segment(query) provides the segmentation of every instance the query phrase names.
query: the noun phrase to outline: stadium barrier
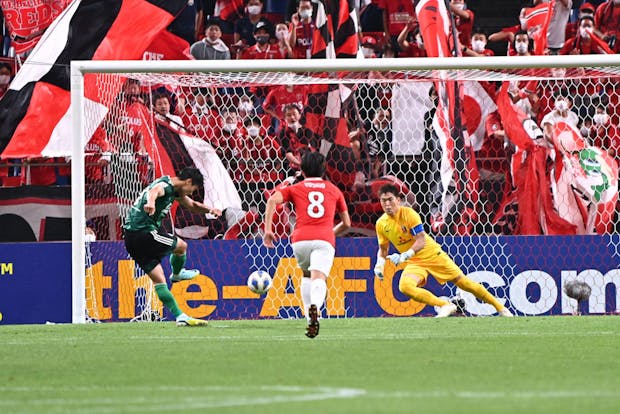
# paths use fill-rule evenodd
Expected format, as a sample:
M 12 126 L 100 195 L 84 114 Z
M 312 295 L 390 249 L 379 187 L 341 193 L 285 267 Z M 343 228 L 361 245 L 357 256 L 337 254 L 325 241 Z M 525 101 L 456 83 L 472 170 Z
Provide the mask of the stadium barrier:
M 464 237 L 461 244 L 447 238 L 438 239 L 444 246 L 477 246 L 478 251 L 465 255 L 455 247 L 446 248 L 470 277 L 483 283 L 503 302 L 518 315 L 551 315 L 570 314 L 576 311 L 586 314 L 617 313 L 620 309 L 620 258 L 613 246 L 618 245 L 620 236 Z M 193 317 L 212 319 L 301 318 L 300 299 L 295 291 L 300 279 L 290 247 L 286 241 L 281 241 L 276 250 L 261 249 L 251 253 L 242 241 L 203 240 L 189 242 L 188 266 L 200 268 L 203 274 L 193 281 L 174 284 L 172 290 L 183 310 Z M 5 243 L 0 261 L 0 312 L 3 324 L 71 323 L 71 243 Z M 376 241 L 371 238 L 338 239 L 336 260 L 328 282 L 329 294 L 323 314 L 324 318 L 403 316 L 431 316 L 435 314 L 433 309 L 410 300 L 398 291 L 399 270 L 388 265 L 384 282 L 375 279 L 372 272 L 373 261 L 376 254 Z M 134 263 L 127 259 L 123 242 L 95 242 L 91 244 L 92 262 L 86 282 L 96 300 L 86 302 L 90 320 L 107 321 L 130 321 L 140 314 L 137 297 L 142 294 L 147 282 L 146 275 L 134 280 Z M 252 267 L 253 255 L 264 255 L 271 264 L 263 269 L 273 275 L 274 285 L 265 297 L 258 297 L 246 288 L 246 279 Z M 428 288 L 438 295 L 452 297 L 458 294 L 466 301 L 467 315 L 491 315 L 495 310 L 469 295 L 456 291 L 450 286 L 442 286 L 429 277 Z M 576 308 L 576 302 L 565 295 L 563 285 L 572 278 L 584 281 L 592 287 L 590 299 Z M 152 319 L 170 318 L 159 306 L 153 309 Z M 241 252 L 234 261 L 230 260 L 230 252 Z M 513 269 L 510 275 L 501 272 L 506 268 Z

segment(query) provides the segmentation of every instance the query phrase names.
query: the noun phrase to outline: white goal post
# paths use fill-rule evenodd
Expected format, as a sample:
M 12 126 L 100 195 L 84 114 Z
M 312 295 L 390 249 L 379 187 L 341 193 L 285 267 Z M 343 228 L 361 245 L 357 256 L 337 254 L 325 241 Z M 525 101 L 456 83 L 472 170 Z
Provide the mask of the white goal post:
M 461 79 L 461 72 L 466 71 L 468 80 L 535 80 L 539 78 L 535 72 L 527 77 L 518 70 L 542 68 L 605 68 L 617 76 L 620 71 L 620 55 L 581 55 L 577 56 L 480 57 L 455 58 L 412 58 L 308 60 L 228 60 L 150 61 L 71 61 L 71 95 L 73 131 L 71 164 L 72 208 L 72 323 L 82 323 L 86 322 L 85 273 L 85 238 L 84 233 L 86 212 L 85 185 L 85 157 L 86 131 L 85 112 L 89 106 L 84 95 L 84 76 L 90 74 L 138 74 L 151 73 L 170 74 L 174 73 L 199 74 L 231 74 L 254 73 L 306 73 L 367 72 L 371 71 L 401 73 L 407 75 L 412 73 L 429 81 Z M 366 79 L 352 77 L 348 83 L 365 83 Z M 323 78 L 324 83 L 342 83 L 335 76 L 333 80 Z

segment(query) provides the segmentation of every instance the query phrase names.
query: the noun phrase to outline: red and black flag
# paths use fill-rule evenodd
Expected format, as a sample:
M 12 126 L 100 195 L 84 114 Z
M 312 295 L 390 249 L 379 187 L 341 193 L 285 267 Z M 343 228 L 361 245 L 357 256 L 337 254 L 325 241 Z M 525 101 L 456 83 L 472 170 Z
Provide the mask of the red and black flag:
M 440 139 L 443 150 L 441 168 L 441 175 L 443 191 L 442 214 L 444 221 L 449 224 L 474 213 L 472 209 L 477 202 L 479 174 L 475 163 L 474 152 L 469 139 L 463 110 L 464 92 L 463 81 L 450 79 L 448 75 L 439 71 L 434 84 L 439 100 L 433 123 L 434 129 Z M 448 11 L 446 0 L 421 0 L 416 7 L 416 12 L 427 55 L 431 57 L 456 57 L 460 55 L 458 47 L 458 36 L 452 15 Z
M 10 88 L 0 101 L 0 155 L 4 158 L 67 156 L 71 151 L 70 82 L 70 60 L 141 60 L 145 51 L 153 41 L 182 10 L 186 5 L 186 0 L 82 0 L 71 3 L 49 27 L 11 84 Z M 89 115 L 86 133 L 89 137 L 107 113 L 106 96 L 115 96 L 122 84 L 118 81 L 111 90 L 107 88 L 105 97 L 97 90 L 96 75 L 86 75 L 85 80 L 86 111 Z
M 221 20 L 228 21 L 234 21 L 244 16 L 245 0 L 217 0 L 215 4 L 214 16 L 218 16 Z
M 357 56 L 359 47 L 357 14 L 352 0 L 312 0 L 317 6 L 317 10 L 315 24 L 316 30 L 314 31 L 312 53 L 313 58 L 352 58 Z
M 343 85 L 336 85 L 314 84 L 308 97 L 307 110 L 305 114 L 306 126 L 316 133 L 321 139 L 321 152 L 326 155 L 328 173 L 331 179 L 342 188 L 349 188 L 353 183 L 355 175 L 355 160 L 348 136 L 348 128 L 345 113 L 354 109 L 351 105 L 354 99 L 351 89 Z M 317 7 L 312 53 L 312 58 L 354 58 L 358 55 L 359 45 L 357 32 L 358 24 L 353 0 L 327 0 L 319 1 L 313 0 Z

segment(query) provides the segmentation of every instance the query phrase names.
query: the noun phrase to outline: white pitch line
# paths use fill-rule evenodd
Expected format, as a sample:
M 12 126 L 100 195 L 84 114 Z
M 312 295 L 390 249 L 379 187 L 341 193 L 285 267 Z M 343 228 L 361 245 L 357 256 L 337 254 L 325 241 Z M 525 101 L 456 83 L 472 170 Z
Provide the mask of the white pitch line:
M 186 396 L 172 393 L 165 395 L 151 393 L 156 387 L 140 387 L 145 392 L 149 392 L 148 397 L 137 396 L 121 397 L 116 399 L 108 398 L 70 398 L 36 399 L 30 397 L 26 403 L 20 400 L 0 399 L 0 406 L 13 407 L 26 410 L 34 406 L 49 405 L 57 406 L 51 410 L 46 406 L 46 412 L 96 413 L 101 414 L 118 412 L 122 408 L 122 412 L 173 412 L 194 409 L 205 409 L 229 407 L 280 404 L 284 403 L 336 399 L 354 398 L 364 395 L 367 391 L 360 389 L 349 388 L 272 386 L 254 387 L 254 391 L 271 392 L 272 395 L 268 395 L 241 397 L 236 396 L 232 398 L 214 395 L 204 396 Z M 186 391 L 190 388 L 213 392 L 215 390 L 230 392 L 243 390 L 247 393 L 252 387 L 177 387 Z M 48 387 L 48 392 L 59 392 L 61 387 Z M 27 391 L 29 387 L 14 387 L 14 390 Z M 139 387 L 119 387 L 118 390 L 131 390 Z M 97 387 L 81 387 L 92 391 Z M 161 387 L 162 390 L 170 391 L 170 387 Z M 108 390 L 112 387 L 98 387 L 104 390 Z M 12 387 L 0 387 L 1 391 Z M 289 394 L 273 395 L 275 392 Z
M 204 336 L 173 336 L 169 337 L 157 336 L 144 336 L 134 335 L 123 338 L 119 337 L 115 338 L 116 343 L 134 343 L 138 341 L 150 342 L 155 340 L 161 342 L 196 341 L 204 341 L 223 342 L 227 341 L 240 342 L 307 342 L 306 338 L 301 335 L 294 334 L 286 335 L 278 335 L 250 338 L 242 336 L 234 336 L 210 335 L 206 332 Z M 349 335 L 328 334 L 315 338 L 313 342 L 330 341 L 339 341 L 382 340 L 449 339 L 472 339 L 470 334 L 439 334 L 430 332 L 426 333 L 407 332 L 409 333 L 393 333 L 361 336 L 357 336 L 353 333 Z M 543 332 L 523 331 L 477 332 L 475 338 L 510 337 L 573 337 L 620 336 L 620 331 L 583 331 Z M 60 342 L 100 343 L 100 338 L 66 337 L 59 338 L 50 338 L 45 340 Z M 1 342 L 5 345 L 23 345 L 37 344 L 41 342 L 21 339 L 11 339 Z

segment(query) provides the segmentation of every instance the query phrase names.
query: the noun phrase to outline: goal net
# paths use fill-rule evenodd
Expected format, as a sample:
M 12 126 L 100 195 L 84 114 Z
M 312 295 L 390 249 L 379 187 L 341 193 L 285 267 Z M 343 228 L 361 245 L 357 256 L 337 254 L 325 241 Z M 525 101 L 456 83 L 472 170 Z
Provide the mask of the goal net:
M 287 238 L 295 224 L 295 215 L 288 205 L 279 206 L 274 225 L 280 240 L 273 252 L 262 247 L 262 220 L 266 199 L 274 190 L 294 182 L 299 173 L 299 157 L 305 151 L 319 151 L 327 157 L 327 177 L 344 191 L 353 222 L 348 238 L 358 237 L 355 244 L 337 250 L 336 277 L 331 277 L 323 317 L 367 316 L 355 293 L 374 289 L 375 306 L 388 315 L 411 315 L 425 307 L 398 295 L 398 269 L 389 270 L 384 283 L 374 283 L 372 273 L 376 249 L 374 223 L 382 213 L 376 190 L 384 184 L 394 184 L 401 190 L 404 204 L 413 206 L 421 215 L 426 231 L 436 237 L 468 276 L 483 282 L 517 314 L 563 313 L 577 305 L 562 292 L 562 283 L 575 278 L 589 283 L 593 292 L 589 312 L 610 312 L 608 285 L 620 283 L 618 274 L 574 269 L 549 286 L 542 272 L 524 272 L 519 264 L 524 256 L 535 266 L 550 259 L 521 244 L 515 249 L 504 236 L 540 235 L 560 253 L 574 242 L 560 235 L 599 235 L 617 258 L 618 149 L 620 145 L 619 61 L 615 56 L 541 57 L 524 58 L 406 59 L 291 61 L 74 62 L 73 99 L 77 103 L 75 127 L 85 146 L 74 146 L 73 183 L 85 195 L 73 214 L 88 219 L 102 242 L 89 243 L 87 257 L 74 257 L 74 267 L 86 264 L 86 280 L 78 270 L 73 291 L 88 318 L 96 320 L 157 320 L 165 316 L 149 280 L 125 253 L 120 231 L 127 211 L 142 189 L 160 175 L 174 175 L 185 167 L 199 167 L 205 178 L 204 189 L 195 197 L 224 212 L 220 219 L 173 208 L 164 228 L 190 242 L 188 266 L 201 269 L 206 281 L 192 288 L 172 286 L 195 317 L 303 317 L 298 292 L 300 277 Z M 257 302 L 243 284 L 253 270 L 268 270 L 274 279 L 273 293 Z M 449 287 L 431 284 L 430 289 L 445 297 L 462 296 L 468 315 L 486 315 L 495 312 L 472 296 Z M 78 226 L 73 242 L 84 249 L 84 237 Z M 507 291 L 521 285 L 521 297 Z M 345 272 L 356 272 L 356 280 L 344 278 Z M 209 301 L 223 300 L 216 309 Z

